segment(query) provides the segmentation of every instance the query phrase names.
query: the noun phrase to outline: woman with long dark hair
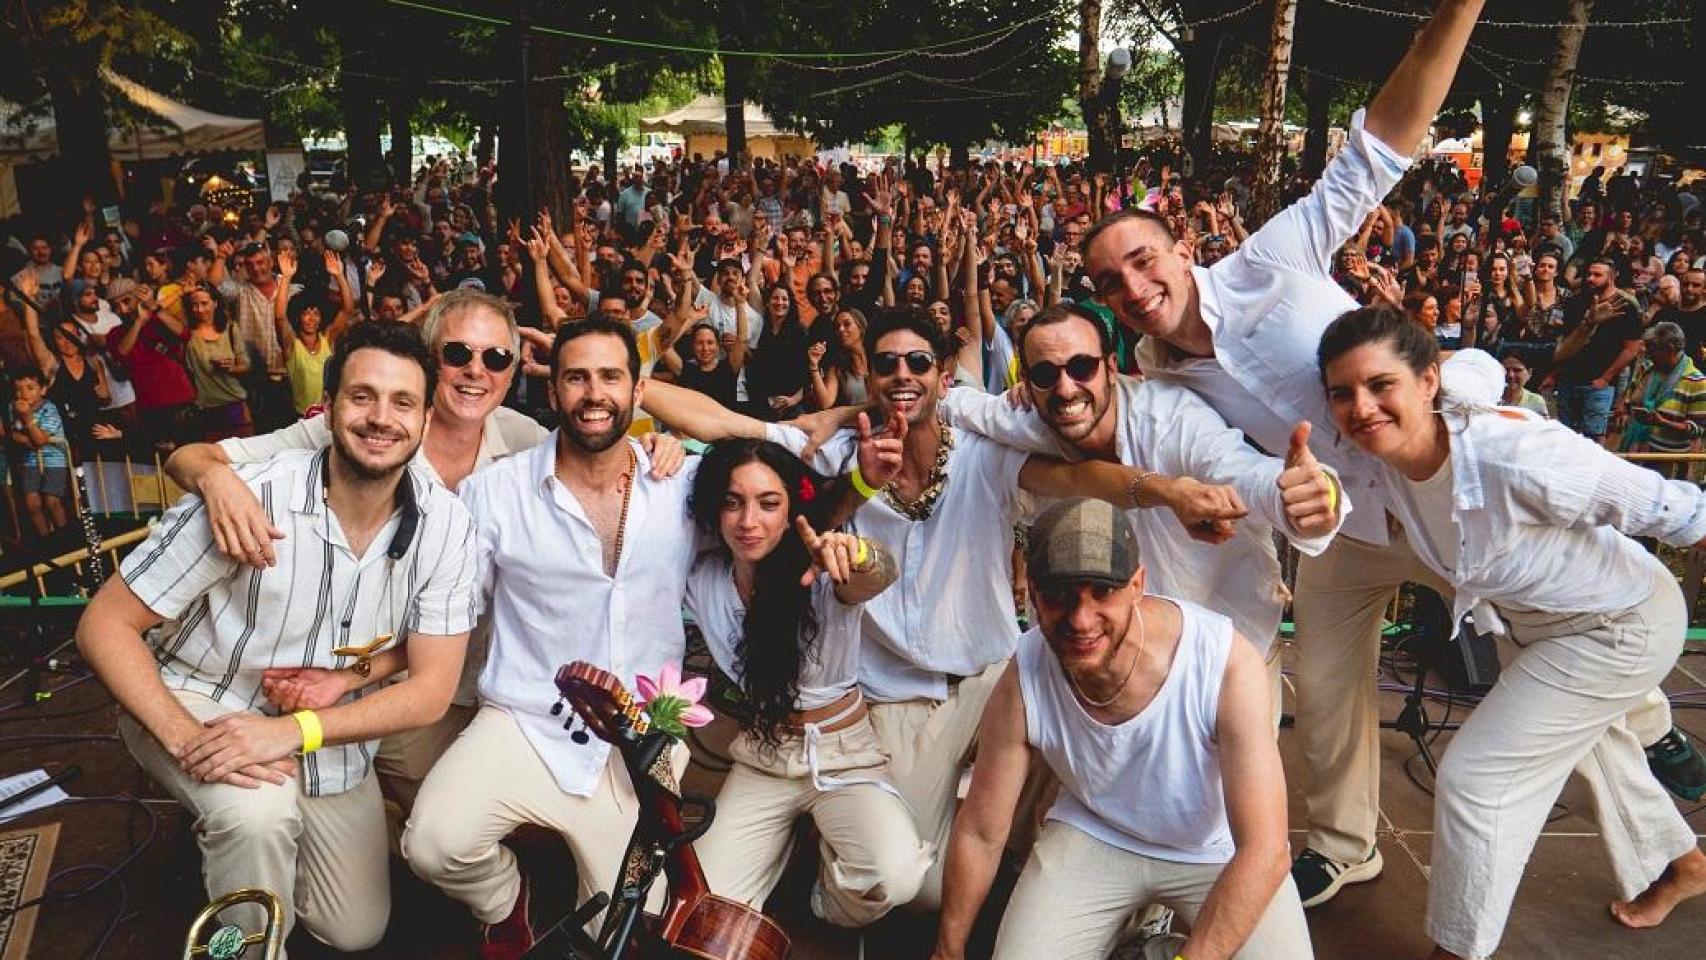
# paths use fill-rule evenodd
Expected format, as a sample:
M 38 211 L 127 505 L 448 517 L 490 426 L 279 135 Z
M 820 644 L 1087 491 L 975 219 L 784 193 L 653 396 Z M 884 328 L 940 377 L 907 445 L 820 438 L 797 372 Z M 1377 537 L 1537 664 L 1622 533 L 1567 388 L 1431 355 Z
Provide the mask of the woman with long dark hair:
M 1344 438 L 1381 462 L 1390 510 L 1420 561 L 1452 587 L 1454 625 L 1473 609 L 1479 623 L 1509 632 L 1520 651 L 1453 738 L 1438 771 L 1427 931 L 1437 945 L 1431 960 L 1492 956 L 1497 947 L 1528 857 L 1572 768 L 1596 770 L 1588 780 L 1622 896 L 1609 910 L 1627 927 L 1655 927 L 1681 901 L 1706 891 L 1706 854 L 1649 766 L 1629 718 L 1670 671 L 1681 651 L 1688 618 L 1675 575 L 1630 537 L 1651 536 L 1678 545 L 1706 547 L 1706 492 L 1624 461 L 1558 423 L 1506 407 L 1479 406 L 1441 395 L 1438 342 L 1396 312 L 1371 308 L 1347 312 L 1326 329 L 1317 351 L 1331 417 Z
M 756 347 L 748 358 L 745 371 L 751 415 L 758 419 L 773 422 L 791 418 L 803 408 L 808 382 L 808 338 L 792 289 L 783 281 L 766 292 L 762 333 Z
M 820 880 L 812 899 L 813 912 L 837 926 L 861 927 L 913 898 L 933 859 L 889 775 L 889 761 L 872 728 L 857 682 L 863 602 L 888 588 L 898 574 L 892 555 L 879 543 L 843 533 L 816 533 L 813 527 L 830 509 L 824 481 L 780 445 L 760 440 L 719 441 L 704 457 L 695 479 L 691 507 L 697 526 L 718 545 L 698 559 L 689 578 L 685 601 L 719 666 L 738 688 L 740 734 L 729 748 L 734 764 L 717 798 L 718 813 L 710 830 L 695 846 L 713 893 L 760 907 L 779 880 L 788 858 L 795 819 L 810 813 L 822 838 Z

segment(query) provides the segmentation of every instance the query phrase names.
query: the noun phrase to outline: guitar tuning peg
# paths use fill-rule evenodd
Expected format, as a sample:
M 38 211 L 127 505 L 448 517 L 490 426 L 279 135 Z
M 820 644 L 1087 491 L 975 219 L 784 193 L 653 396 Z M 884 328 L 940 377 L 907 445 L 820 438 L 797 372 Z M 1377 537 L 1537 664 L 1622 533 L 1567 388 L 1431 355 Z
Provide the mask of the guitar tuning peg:
M 565 707 L 565 703 L 563 699 L 559 698 L 550 709 L 551 716 L 557 716 L 561 715 Z

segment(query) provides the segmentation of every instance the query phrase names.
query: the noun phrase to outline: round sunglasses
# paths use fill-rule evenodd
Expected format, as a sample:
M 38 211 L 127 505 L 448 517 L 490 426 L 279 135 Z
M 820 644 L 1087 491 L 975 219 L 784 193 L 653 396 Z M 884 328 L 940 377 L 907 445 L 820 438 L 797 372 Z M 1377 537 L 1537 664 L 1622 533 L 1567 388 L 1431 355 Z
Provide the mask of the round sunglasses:
M 1027 381 L 1035 388 L 1041 390 L 1052 390 L 1059 381 L 1063 371 L 1077 383 L 1089 383 L 1095 378 L 1097 371 L 1103 363 L 1102 359 L 1091 355 L 1080 354 L 1072 357 L 1063 364 L 1041 361 L 1031 364 L 1025 371 Z
M 445 365 L 455 368 L 467 367 L 478 354 L 485 369 L 494 373 L 503 372 L 511 366 L 515 358 L 513 351 L 504 347 L 487 347 L 477 351 L 472 345 L 458 341 L 445 341 L 441 347 L 440 358 Z

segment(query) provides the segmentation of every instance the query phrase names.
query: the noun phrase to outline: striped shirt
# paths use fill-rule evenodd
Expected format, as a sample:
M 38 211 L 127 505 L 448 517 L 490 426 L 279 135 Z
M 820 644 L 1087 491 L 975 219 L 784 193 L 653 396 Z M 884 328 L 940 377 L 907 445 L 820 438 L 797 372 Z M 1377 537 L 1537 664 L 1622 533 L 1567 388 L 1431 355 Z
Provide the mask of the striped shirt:
M 325 504 L 326 451 L 289 451 L 262 462 L 234 468 L 257 495 L 272 524 L 285 531 L 276 566 L 259 571 L 231 560 L 216 549 L 202 499 L 187 494 L 164 515 L 148 539 L 127 557 L 119 571 L 139 599 L 155 613 L 178 623 L 153 642 L 164 686 L 203 694 L 234 710 L 274 713 L 261 691 L 262 669 L 275 666 L 348 667 L 353 660 L 331 654 L 334 647 L 366 644 L 383 635 L 454 635 L 469 632 L 477 615 L 472 520 L 455 497 L 412 467 L 404 473 L 397 508 L 359 558 L 352 552 L 336 517 Z M 328 746 L 302 759 L 301 784 L 308 796 L 336 795 L 360 785 L 368 774 L 378 741 Z M 388 557 L 393 541 L 411 510 L 419 518 L 413 535 L 398 560 Z
M 64 468 L 68 465 L 64 444 L 66 440 L 63 419 L 57 406 L 53 401 L 44 399 L 32 414 L 33 424 L 50 438 L 50 443 L 42 448 L 27 450 L 23 456 L 23 466 L 31 469 Z

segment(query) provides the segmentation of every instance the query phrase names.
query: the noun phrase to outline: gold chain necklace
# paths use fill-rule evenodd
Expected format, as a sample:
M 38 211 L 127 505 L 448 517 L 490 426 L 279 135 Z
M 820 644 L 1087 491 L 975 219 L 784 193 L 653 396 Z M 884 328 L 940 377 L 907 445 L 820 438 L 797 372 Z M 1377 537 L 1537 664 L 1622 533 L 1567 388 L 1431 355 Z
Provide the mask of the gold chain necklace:
M 1101 701 L 1091 699 L 1069 671 L 1062 669 L 1068 681 L 1069 686 L 1085 705 L 1095 709 L 1103 709 L 1115 702 L 1124 691 L 1140 663 L 1147 637 L 1140 607 L 1135 611 L 1140 635 L 1136 655 L 1127 673 L 1112 695 Z
M 912 522 L 922 522 L 929 518 L 942 491 L 947 475 L 948 460 L 954 444 L 952 431 L 945 421 L 939 421 L 940 440 L 935 461 L 917 498 L 908 502 L 895 491 L 895 481 L 892 480 L 881 489 L 885 501 L 899 515 Z

